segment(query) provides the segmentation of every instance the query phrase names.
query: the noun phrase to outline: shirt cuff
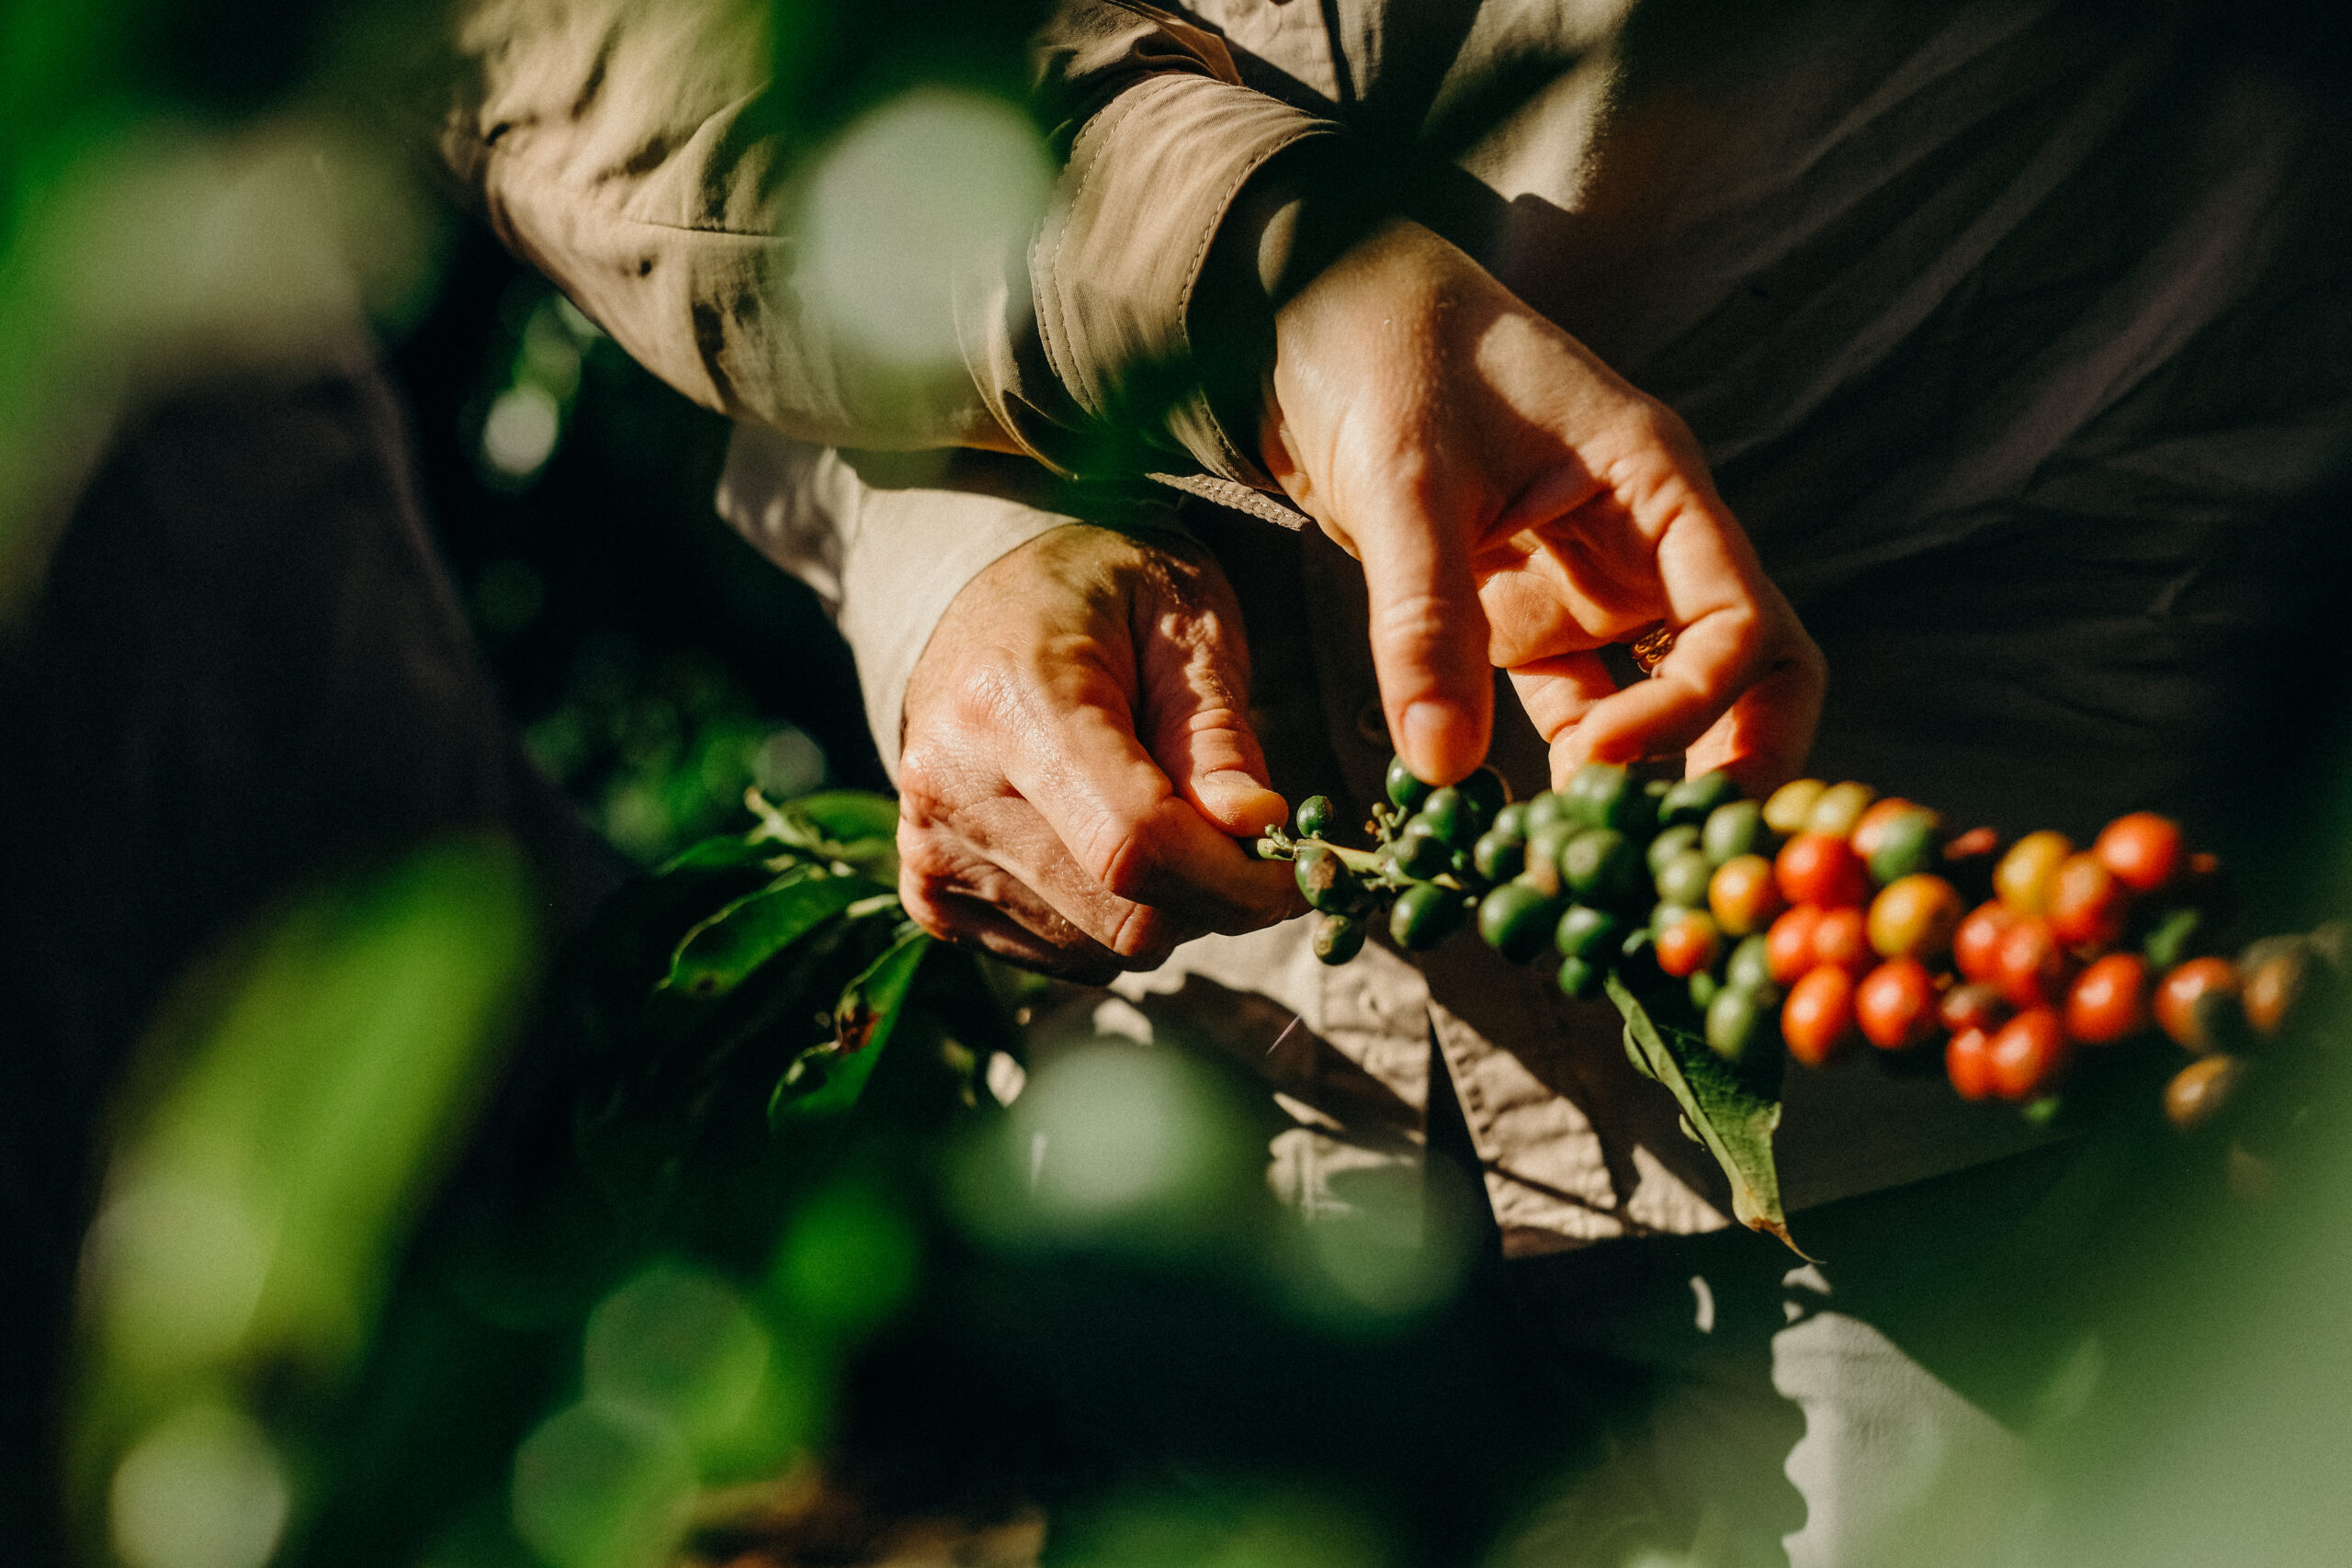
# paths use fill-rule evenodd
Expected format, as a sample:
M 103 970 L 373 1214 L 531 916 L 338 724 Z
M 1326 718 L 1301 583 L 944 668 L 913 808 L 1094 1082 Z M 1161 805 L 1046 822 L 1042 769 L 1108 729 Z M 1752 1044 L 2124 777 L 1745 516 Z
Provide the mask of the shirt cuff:
M 1125 92 L 1086 123 L 1073 147 L 1059 204 L 1033 245 L 1030 267 L 1036 331 L 1045 359 L 1089 426 L 1159 433 L 1160 460 L 1126 453 L 1102 456 L 1131 472 L 1165 464 L 1165 453 L 1182 449 L 1211 475 L 1249 485 L 1271 484 L 1254 457 L 1254 432 L 1229 433 L 1214 413 L 1187 324 L 1188 312 L 1219 227 L 1250 178 L 1284 149 L 1339 129 L 1252 89 L 1193 74 L 1149 78 Z
M 871 731 L 891 781 L 897 783 L 903 698 L 911 671 L 952 600 L 967 583 L 997 559 L 1041 534 L 1080 520 L 993 494 L 929 488 L 890 489 L 869 484 L 834 450 L 795 441 L 761 426 L 738 425 L 717 497 L 718 511 L 763 555 L 815 589 L 854 653 Z

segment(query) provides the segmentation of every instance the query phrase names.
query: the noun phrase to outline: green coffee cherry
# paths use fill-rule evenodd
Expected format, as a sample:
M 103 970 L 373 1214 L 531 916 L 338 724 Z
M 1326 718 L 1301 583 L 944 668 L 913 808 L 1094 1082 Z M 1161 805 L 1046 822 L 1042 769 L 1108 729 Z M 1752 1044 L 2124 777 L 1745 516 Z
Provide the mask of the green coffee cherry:
M 1732 951 L 1725 965 L 1725 984 L 1763 994 L 1773 990 L 1767 936 L 1759 931 L 1744 939 Z
M 1589 762 L 1573 774 L 1564 794 L 1573 818 L 1589 827 L 1606 828 L 1627 833 L 1647 833 L 1655 824 L 1656 804 L 1623 765 Z
M 1707 907 L 1709 886 L 1715 867 L 1704 852 L 1690 852 L 1676 857 L 1657 873 L 1654 881 L 1658 898 L 1665 902 L 1694 908 Z
M 1419 808 L 1431 792 L 1431 786 L 1416 777 L 1400 756 L 1392 758 L 1386 771 L 1385 784 L 1386 795 L 1399 808 L 1409 811 Z
M 1605 971 L 1600 964 L 1579 958 L 1568 958 L 1561 966 L 1557 975 L 1557 983 L 1563 993 L 1572 998 L 1588 998 L 1598 994 L 1601 987 Z
M 1482 829 L 1491 824 L 1509 799 L 1509 790 L 1500 774 L 1492 768 L 1482 766 L 1459 783 L 1457 787 L 1470 803 Z
M 1594 829 L 1577 836 L 1560 852 L 1560 874 L 1570 895 L 1580 902 L 1619 907 L 1637 899 L 1642 892 L 1640 854 L 1633 840 L 1613 829 Z
M 1312 936 L 1312 951 L 1319 962 L 1330 965 L 1345 964 L 1358 955 L 1365 943 L 1368 929 L 1363 920 L 1346 915 L 1325 913 L 1317 916 Z
M 1334 821 L 1335 810 L 1332 802 L 1326 795 L 1317 795 L 1308 797 L 1299 805 L 1294 818 L 1296 834 L 1302 837 L 1317 838 L 1324 837 Z
M 1724 983 L 1712 969 L 1702 968 L 1692 973 L 1688 979 L 1689 995 L 1693 1008 L 1703 1014 Z
M 1391 852 L 1396 866 L 1408 877 L 1424 880 L 1436 876 L 1451 869 L 1453 851 L 1428 820 L 1417 816 L 1407 823 L 1396 838 Z
M 1710 1048 L 1721 1058 L 1736 1065 L 1770 1045 L 1777 1025 L 1775 1008 L 1758 992 L 1729 984 L 1719 989 L 1705 1007 L 1705 1038 Z
M 1726 773 L 1717 770 L 1672 783 L 1659 801 L 1658 820 L 1666 826 L 1703 823 L 1712 812 L 1738 798 L 1737 787 Z
M 1939 840 L 1940 819 L 1934 812 L 1924 808 L 1899 813 L 1886 825 L 1868 863 L 1871 875 L 1882 886 L 1905 876 L 1941 869 Z
M 1317 841 L 1301 844 L 1295 857 L 1295 876 L 1299 891 L 1312 908 L 1329 913 L 1357 914 L 1364 910 L 1368 895 L 1355 877 L 1329 847 Z
M 1570 823 L 1553 821 L 1535 828 L 1529 835 L 1521 876 L 1541 889 L 1556 896 L 1566 892 L 1561 874 L 1561 854 L 1582 830 Z
M 1419 810 L 1419 818 L 1429 823 L 1432 831 L 1448 845 L 1454 848 L 1467 848 L 1476 840 L 1480 827 L 1472 805 L 1456 786 L 1441 786 L 1430 793 Z
M 1555 929 L 1555 947 L 1564 958 L 1585 960 L 1597 964 L 1605 964 L 1622 942 L 1625 930 L 1623 922 L 1616 916 L 1588 905 L 1571 904 L 1562 914 Z
M 1674 859 L 1685 853 L 1702 852 L 1702 833 L 1699 826 L 1689 824 L 1679 824 L 1664 829 L 1647 846 L 1645 860 L 1653 877 Z
M 1710 863 L 1719 865 L 1745 854 L 1755 853 L 1770 856 L 1777 849 L 1776 835 L 1763 823 L 1761 804 L 1742 799 L 1718 807 L 1706 818 L 1702 846 Z
M 1472 851 L 1473 866 L 1478 874 L 1490 883 L 1504 883 L 1519 875 L 1525 867 L 1527 847 L 1520 839 L 1507 835 L 1498 828 L 1490 829 L 1479 838 Z
M 1457 891 L 1439 885 L 1424 883 L 1407 888 L 1396 900 L 1390 912 L 1390 933 L 1398 946 L 1410 951 L 1422 951 L 1435 946 L 1463 923 L 1466 913 L 1464 897 Z
M 1566 795 L 1548 790 L 1538 794 L 1526 804 L 1526 823 L 1530 837 L 1540 829 L 1556 824 L 1582 825 L 1576 818 Z
M 1524 882 L 1498 886 L 1479 903 L 1477 923 L 1481 937 L 1512 964 L 1525 964 L 1542 951 L 1552 936 L 1559 913 L 1559 902 Z
M 1523 841 L 1529 833 L 1528 807 L 1525 803 L 1510 803 L 1496 811 L 1490 831 Z

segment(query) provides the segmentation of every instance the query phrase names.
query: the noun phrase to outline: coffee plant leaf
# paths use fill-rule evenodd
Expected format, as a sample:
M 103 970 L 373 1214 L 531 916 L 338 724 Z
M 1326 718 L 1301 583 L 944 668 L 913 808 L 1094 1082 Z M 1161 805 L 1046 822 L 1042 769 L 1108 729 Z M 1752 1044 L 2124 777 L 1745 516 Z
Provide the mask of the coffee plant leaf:
M 1750 1228 L 1773 1235 L 1804 1257 L 1789 1230 L 1781 1204 L 1771 1140 L 1782 1115 L 1779 1099 L 1716 1056 L 1699 1033 L 1660 1021 L 1622 976 L 1612 971 L 1606 976 L 1606 991 L 1624 1021 L 1626 1047 L 1638 1067 L 1672 1093 L 1682 1111 L 1686 1129 L 1715 1159 L 1731 1186 L 1736 1219 Z

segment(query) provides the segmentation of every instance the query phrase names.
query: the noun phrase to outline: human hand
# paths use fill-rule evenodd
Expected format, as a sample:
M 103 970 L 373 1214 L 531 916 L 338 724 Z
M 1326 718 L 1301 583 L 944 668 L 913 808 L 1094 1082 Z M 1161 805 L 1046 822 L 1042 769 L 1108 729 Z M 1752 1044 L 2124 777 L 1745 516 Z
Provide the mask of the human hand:
M 1239 932 L 1268 925 L 1303 909 L 1287 864 L 1255 861 L 1238 841 L 1283 820 L 1286 805 L 1268 785 L 1262 754 L 1247 720 L 1248 660 L 1234 593 L 1212 561 L 1179 545 L 1146 543 L 1108 530 L 1075 525 L 1050 531 L 996 561 L 956 595 L 917 662 L 906 691 L 900 774 L 900 896 L 911 918 L 935 936 L 976 943 L 1014 963 L 1090 984 L 1162 962 L 1176 944 L 1209 931 Z
M 1588 760 L 1620 761 L 1686 751 L 1691 773 L 1724 767 L 1753 793 L 1794 775 L 1809 749 L 1826 686 L 1826 664 L 1713 488 L 1695 440 L 1670 410 L 1632 389 L 1576 340 L 1518 299 L 1468 256 L 1419 224 L 1396 220 L 1355 246 L 1281 308 L 1263 457 L 1283 489 L 1365 566 L 1374 656 L 1392 738 L 1416 774 L 1436 783 L 1461 778 L 1483 760 L 1491 734 L 1491 665 L 1508 670 L 1530 716 L 1549 745 L 1555 782 Z M 1648 680 L 1619 692 L 1595 650 L 1662 622 L 1675 641 Z

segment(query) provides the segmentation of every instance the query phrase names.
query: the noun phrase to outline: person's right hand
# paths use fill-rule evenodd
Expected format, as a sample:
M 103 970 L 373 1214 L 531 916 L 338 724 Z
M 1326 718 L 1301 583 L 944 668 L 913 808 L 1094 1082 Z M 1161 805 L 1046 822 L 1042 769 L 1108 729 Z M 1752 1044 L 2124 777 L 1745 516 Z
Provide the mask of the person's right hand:
M 910 916 L 934 936 L 975 943 L 1016 964 L 1096 985 L 1121 970 L 1156 967 L 1179 942 L 1207 932 L 1253 931 L 1304 909 L 1287 863 L 1255 861 L 1238 843 L 1284 818 L 1246 716 L 1250 673 L 1237 602 L 1215 563 L 1182 544 L 1148 542 L 1075 524 L 1047 532 L 994 562 L 956 596 L 915 666 L 905 695 L 900 777 L 900 894 Z
M 1724 766 L 1753 792 L 1792 777 L 1809 750 L 1826 684 L 1825 662 L 1714 490 L 1696 442 L 1672 412 L 1629 386 L 1580 344 L 1512 295 L 1467 255 L 1421 225 L 1396 220 L 1355 245 L 1279 310 L 1264 460 L 1285 491 L 1364 566 L 1371 601 L 1373 651 L 1391 735 L 1413 772 L 1434 784 L 1460 778 L 1482 761 L 1491 734 L 1491 666 L 1504 668 L 1551 751 L 1555 783 L 1582 762 L 1686 754 L 1691 773 Z M 1658 624 L 1675 638 L 1652 677 L 1619 692 L 1595 651 Z

